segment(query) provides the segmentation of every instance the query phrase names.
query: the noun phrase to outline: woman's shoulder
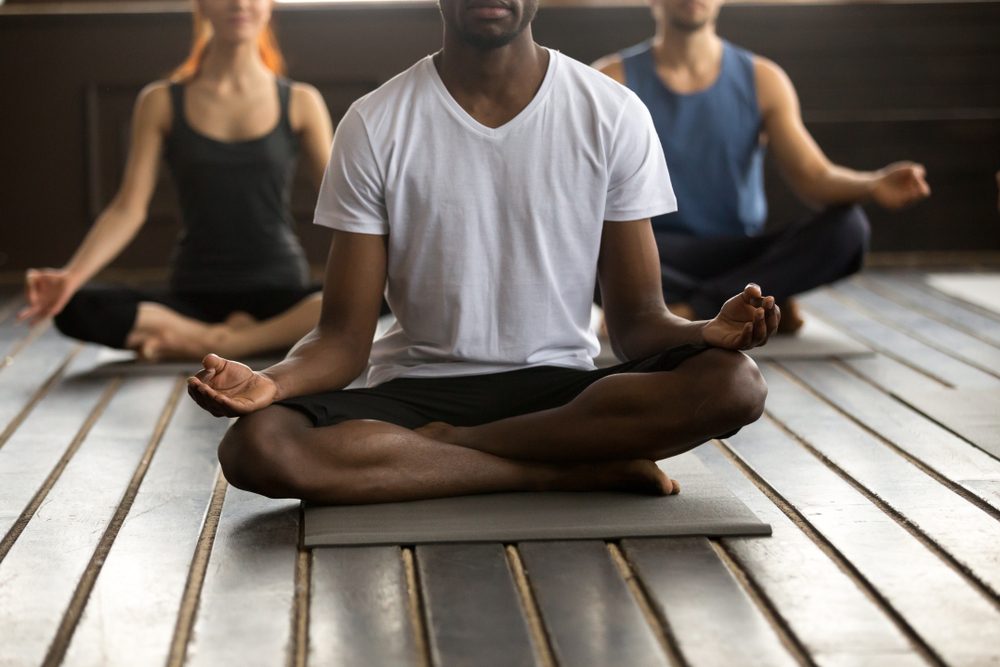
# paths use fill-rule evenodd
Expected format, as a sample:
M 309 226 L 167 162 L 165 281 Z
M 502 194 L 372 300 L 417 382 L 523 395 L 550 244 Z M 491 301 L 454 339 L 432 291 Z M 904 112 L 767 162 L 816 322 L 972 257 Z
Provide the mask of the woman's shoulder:
M 136 100 L 135 113 L 136 119 L 140 122 L 153 124 L 163 129 L 168 129 L 172 120 L 171 82 L 166 80 L 159 80 L 146 85 L 139 93 Z
M 289 107 L 289 116 L 292 126 L 296 131 L 300 131 L 304 125 L 320 121 L 328 114 L 326 104 L 320 92 L 313 86 L 307 83 L 289 80 L 288 84 L 290 92 Z

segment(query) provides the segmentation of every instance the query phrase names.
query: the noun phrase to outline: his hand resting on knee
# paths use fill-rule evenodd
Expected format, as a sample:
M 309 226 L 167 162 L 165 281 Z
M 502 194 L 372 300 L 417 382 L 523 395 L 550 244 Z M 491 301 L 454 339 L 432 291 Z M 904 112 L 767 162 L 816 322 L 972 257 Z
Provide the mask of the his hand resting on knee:
M 272 379 L 262 373 L 254 371 L 244 364 L 222 358 L 214 354 L 209 354 L 203 360 L 203 369 L 188 379 L 188 394 L 202 407 L 216 417 L 233 417 L 248 414 L 267 407 L 277 398 L 277 386 Z
M 707 323 L 702 332 L 705 343 L 712 346 L 726 349 L 739 350 L 764 345 L 777 328 L 780 318 L 780 310 L 772 296 L 763 296 L 759 286 L 752 283 L 746 286 L 743 292 L 731 298 L 724 303 L 718 315 Z

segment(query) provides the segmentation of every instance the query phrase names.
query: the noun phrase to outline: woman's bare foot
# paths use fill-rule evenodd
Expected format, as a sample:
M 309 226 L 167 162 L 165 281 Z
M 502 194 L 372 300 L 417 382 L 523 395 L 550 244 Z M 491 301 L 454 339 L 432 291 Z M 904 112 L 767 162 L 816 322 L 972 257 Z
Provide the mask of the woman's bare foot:
M 779 306 L 781 315 L 777 329 L 777 334 L 791 334 L 796 332 L 803 326 L 805 321 L 800 308 L 796 300 L 789 298 L 777 304 Z
M 258 323 L 258 320 L 249 314 L 243 311 L 235 311 L 228 316 L 222 324 L 225 326 L 235 330 L 248 328 Z

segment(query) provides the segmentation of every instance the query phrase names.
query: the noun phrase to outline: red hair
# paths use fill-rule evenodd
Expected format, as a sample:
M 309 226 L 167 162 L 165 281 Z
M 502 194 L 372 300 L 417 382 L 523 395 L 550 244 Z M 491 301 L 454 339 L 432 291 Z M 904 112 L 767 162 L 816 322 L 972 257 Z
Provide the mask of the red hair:
M 213 32 L 210 22 L 202 16 L 200 12 L 196 6 L 193 13 L 193 24 L 192 45 L 186 60 L 172 72 L 169 78 L 175 82 L 188 80 L 197 75 L 203 63 Z M 285 61 L 270 23 L 260 32 L 258 39 L 258 46 L 261 57 L 266 67 L 278 75 L 284 75 L 286 71 Z

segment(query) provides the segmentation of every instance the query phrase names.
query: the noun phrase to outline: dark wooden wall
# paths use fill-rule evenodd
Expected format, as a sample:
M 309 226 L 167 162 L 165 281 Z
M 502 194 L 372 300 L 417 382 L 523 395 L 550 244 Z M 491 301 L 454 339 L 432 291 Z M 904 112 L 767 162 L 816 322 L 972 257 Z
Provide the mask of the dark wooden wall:
M 943 3 L 734 5 L 723 9 L 719 32 L 733 41 L 779 61 L 797 84 L 808 126 L 833 160 L 858 168 L 875 168 L 899 158 L 925 162 L 934 192 L 933 199 L 901 214 L 890 214 L 868 207 L 875 226 L 873 248 L 883 251 L 1000 250 L 1000 232 L 993 172 L 1000 167 L 1000 2 Z M 135 94 L 144 83 L 162 76 L 185 55 L 190 19 L 182 5 L 149 11 L 46 13 L 20 5 L 0 9 L 0 271 L 63 263 L 117 186 L 126 149 L 128 119 Z M 294 78 L 315 83 L 325 96 L 335 119 L 359 96 L 439 46 L 441 22 L 433 5 L 281 7 L 276 24 Z M 652 27 L 646 8 L 543 7 L 535 23 L 536 39 L 585 62 L 648 37 Z M 172 188 L 165 174 L 152 203 L 149 223 L 116 266 L 158 268 L 165 263 L 176 229 Z M 804 212 L 771 173 L 772 223 L 783 224 Z M 301 177 L 296 189 L 295 214 L 304 224 L 310 219 L 314 193 Z M 301 225 L 313 261 L 323 261 L 327 244 L 324 231 Z

